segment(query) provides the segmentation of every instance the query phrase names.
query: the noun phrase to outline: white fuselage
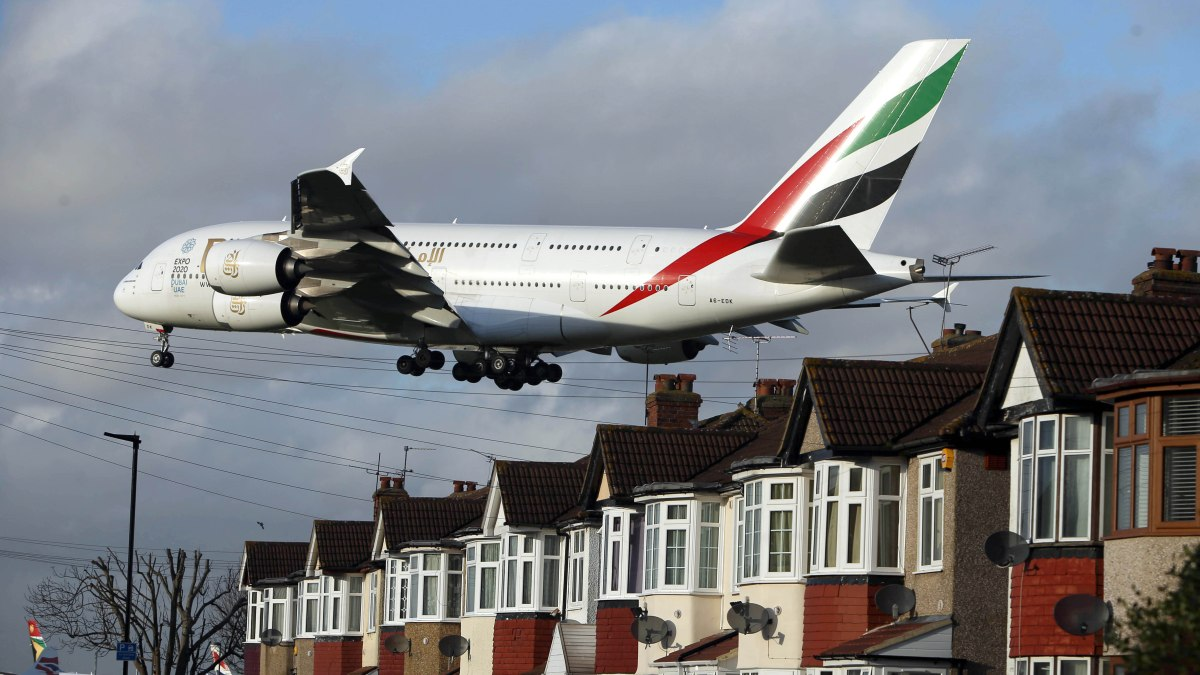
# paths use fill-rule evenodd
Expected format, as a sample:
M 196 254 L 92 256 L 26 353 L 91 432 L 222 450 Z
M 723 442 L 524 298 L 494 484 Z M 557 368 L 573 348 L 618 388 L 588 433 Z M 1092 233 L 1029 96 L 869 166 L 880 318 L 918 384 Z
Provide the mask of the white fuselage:
M 910 284 L 909 258 L 863 252 L 877 274 L 812 285 L 771 283 L 754 278 L 775 254 L 779 238 L 752 243 L 735 232 L 696 229 L 435 224 L 393 224 L 392 232 L 420 263 L 466 325 L 455 329 L 434 328 L 412 321 L 384 329 L 369 321 L 339 321 L 329 312 L 311 312 L 293 331 L 404 344 L 426 340 L 431 347 L 470 348 L 480 346 L 558 351 L 614 346 L 652 344 L 705 336 L 845 304 Z M 207 282 L 204 260 L 207 247 L 222 240 L 251 238 L 287 230 L 286 224 L 268 221 L 215 225 L 182 233 L 160 244 L 116 288 L 113 299 L 122 313 L 149 323 L 175 327 L 222 330 L 233 330 L 223 315 L 240 300 L 216 292 Z

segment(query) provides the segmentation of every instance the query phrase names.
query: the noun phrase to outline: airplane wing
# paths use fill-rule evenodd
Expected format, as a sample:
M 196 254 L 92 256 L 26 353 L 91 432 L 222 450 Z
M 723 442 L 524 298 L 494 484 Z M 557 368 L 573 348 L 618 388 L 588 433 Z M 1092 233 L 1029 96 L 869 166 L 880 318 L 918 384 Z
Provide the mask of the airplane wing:
M 291 246 L 295 254 L 312 269 L 295 289 L 297 294 L 313 303 L 313 313 L 335 327 L 358 332 L 398 332 L 406 319 L 430 326 L 453 329 L 462 326 L 461 318 L 445 299 L 442 289 L 430 278 L 430 274 L 392 234 L 389 222 L 352 170 L 353 163 L 364 150 L 360 149 L 327 168 L 302 173 L 292 183 L 292 212 L 290 234 L 279 242 Z
M 792 284 L 808 284 L 849 277 L 869 275 L 876 272 L 839 224 L 792 229 L 785 234 L 774 256 L 763 271 L 752 276 L 768 282 Z

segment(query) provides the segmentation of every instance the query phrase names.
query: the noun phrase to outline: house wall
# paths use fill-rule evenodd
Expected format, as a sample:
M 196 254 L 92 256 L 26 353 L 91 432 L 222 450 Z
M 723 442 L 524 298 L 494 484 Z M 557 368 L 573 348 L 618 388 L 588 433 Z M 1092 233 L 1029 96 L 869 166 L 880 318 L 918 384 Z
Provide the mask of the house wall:
M 1074 594 L 1089 594 L 1100 596 L 1104 589 L 1104 566 L 1103 549 L 1099 546 L 1052 546 L 1033 548 L 1028 562 L 1012 567 L 1009 601 L 1010 613 L 1009 656 L 1085 656 L 1100 655 L 1103 632 L 1088 636 L 1070 635 L 1058 627 L 1053 617 L 1054 605 L 1064 596 Z
M 361 667 L 362 647 L 362 640 L 358 637 L 322 636 L 316 639 L 313 651 L 313 675 L 343 675 Z
M 723 595 L 664 594 L 642 596 L 648 614 L 673 622 L 676 628 L 675 644 L 680 646 L 689 644 L 720 631 L 726 606 L 722 601 Z M 652 645 L 638 651 L 639 662 L 638 673 L 657 672 L 650 664 L 667 653 L 658 645 Z
M 780 668 L 800 668 L 805 616 L 805 583 L 791 582 L 743 584 L 740 589 L 743 599 L 773 609 L 778 607 L 777 624 L 773 638 L 769 641 L 760 633 L 739 636 L 737 662 L 738 669 L 746 668 L 765 670 Z M 722 627 L 728 628 L 727 621 L 722 620 Z
M 875 593 L 887 583 L 899 582 L 900 578 L 836 576 L 809 578 L 804 588 L 804 625 L 801 651 L 804 665 L 814 667 L 822 665 L 815 655 L 841 643 L 858 637 L 868 630 L 891 622 L 891 617 L 877 610 L 874 601 Z
M 259 652 L 258 675 L 289 675 L 293 665 L 293 643 L 282 643 L 274 646 L 266 646 L 258 645 Z M 248 669 L 245 675 L 249 675 Z
M 312 638 L 296 638 L 294 645 L 295 650 L 294 663 L 294 667 L 296 670 L 296 675 L 314 675 L 314 656 L 315 640 Z
M 377 664 L 379 668 L 379 675 L 403 675 L 406 655 L 405 653 L 392 653 L 385 645 L 386 641 L 394 635 L 405 636 L 404 626 L 380 626 L 380 632 L 378 641 Z
M 261 660 L 260 655 L 261 651 L 259 643 L 244 643 L 243 650 L 243 671 L 244 675 L 260 675 L 260 668 Z
M 915 611 L 917 615 L 934 615 L 949 614 L 953 611 L 954 589 L 955 557 L 952 552 L 956 549 L 957 502 L 956 497 L 960 471 L 944 472 L 943 535 L 943 565 L 941 571 L 916 572 L 920 553 L 920 459 L 930 457 L 926 454 L 912 459 L 908 462 L 906 474 L 904 533 L 904 567 L 906 571 L 903 580 L 897 579 L 896 583 L 902 583 L 914 591 L 916 598 Z M 1007 511 L 1003 511 L 1003 517 L 1007 520 Z
M 404 675 L 441 675 L 457 665 L 459 661 L 466 659 L 450 658 L 442 655 L 439 648 L 439 641 L 445 636 L 459 634 L 459 624 L 455 622 L 416 622 L 410 621 L 404 626 L 405 634 L 411 640 L 411 650 L 404 661 Z
M 558 622 L 558 618 L 545 614 L 522 613 L 518 614 L 501 614 L 496 617 L 493 634 L 492 665 L 492 672 L 498 675 L 520 675 L 541 666 L 547 661 L 555 627 Z
M 371 666 L 378 666 L 379 662 L 380 640 L 380 634 L 378 629 L 374 632 L 366 633 L 362 639 L 360 659 L 362 667 Z
M 1182 562 L 1184 549 L 1190 546 L 1200 545 L 1200 537 L 1190 536 L 1172 537 L 1135 537 L 1109 540 L 1104 543 L 1104 558 L 1109 569 L 1121 571 L 1103 577 L 1103 597 L 1112 603 L 1115 622 L 1119 624 L 1125 613 L 1120 603 L 1134 601 L 1135 591 L 1139 591 L 1149 598 L 1161 597 L 1162 593 L 1158 588 L 1164 584 L 1175 585 L 1175 579 L 1169 576 L 1169 570 Z
M 602 600 L 598 602 L 596 625 L 596 641 L 595 670 L 597 674 L 626 674 L 636 672 L 638 664 L 638 653 L 641 646 L 632 635 L 631 628 L 634 619 L 631 609 L 639 606 L 639 600 Z
M 461 659 L 460 667 L 462 675 L 486 675 L 492 672 L 494 646 L 493 641 L 495 616 L 480 616 L 478 617 L 464 617 L 461 621 L 460 626 L 461 634 L 470 641 L 470 657 Z

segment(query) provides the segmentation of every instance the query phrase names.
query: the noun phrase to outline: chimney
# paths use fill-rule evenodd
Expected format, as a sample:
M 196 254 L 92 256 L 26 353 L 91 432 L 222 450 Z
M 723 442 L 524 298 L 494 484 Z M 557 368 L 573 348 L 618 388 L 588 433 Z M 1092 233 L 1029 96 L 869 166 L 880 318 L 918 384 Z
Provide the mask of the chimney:
M 651 427 L 670 428 L 691 428 L 693 422 L 699 420 L 699 411 L 702 401 L 701 396 L 694 391 L 695 374 L 655 374 L 655 391 L 646 397 L 647 425 Z
M 943 352 L 951 348 L 956 347 L 982 337 L 981 331 L 977 330 L 967 330 L 966 324 L 956 322 L 952 328 L 943 329 L 942 336 L 931 343 L 931 346 L 934 353 Z
M 460 480 L 452 480 L 453 488 L 453 493 L 458 493 L 463 491 L 464 482 Z
M 399 499 L 407 499 L 408 495 L 403 486 L 404 482 L 401 476 L 393 477 L 379 476 L 379 486 L 374 493 L 372 497 L 373 501 L 373 518 L 377 519 L 382 506 L 386 503 Z
M 749 407 L 768 420 L 773 420 L 786 415 L 791 405 L 794 395 L 793 391 L 796 381 L 787 379 L 773 379 L 761 378 L 755 382 L 755 396 L 749 403 Z
M 1197 263 L 1200 252 L 1196 250 L 1156 247 L 1151 250 L 1152 259 L 1147 265 L 1147 269 L 1132 279 L 1132 295 L 1150 297 L 1189 298 L 1200 296 L 1200 276 L 1197 272 Z

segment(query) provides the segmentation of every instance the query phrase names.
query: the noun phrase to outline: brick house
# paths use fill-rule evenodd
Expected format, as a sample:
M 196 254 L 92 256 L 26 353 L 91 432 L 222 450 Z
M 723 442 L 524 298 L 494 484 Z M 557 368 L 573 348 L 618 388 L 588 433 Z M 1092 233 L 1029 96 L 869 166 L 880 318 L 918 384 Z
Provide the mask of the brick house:
M 245 541 L 240 573 L 241 587 L 247 594 L 247 630 L 244 648 L 244 675 L 289 675 L 293 667 L 293 650 L 295 638 L 298 580 L 303 574 L 309 546 L 308 542 L 279 542 Z M 268 639 L 264 645 L 263 634 L 270 630 L 278 631 L 277 640 Z
M 364 660 L 364 595 L 366 578 L 371 571 L 371 544 L 374 527 L 373 521 L 349 521 L 315 520 L 306 557 L 304 577 L 299 584 L 297 625 L 294 667 L 298 675 L 344 675 L 365 665 L 375 665 L 374 653 Z

